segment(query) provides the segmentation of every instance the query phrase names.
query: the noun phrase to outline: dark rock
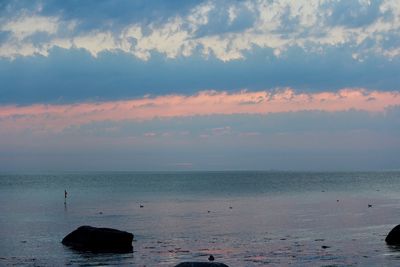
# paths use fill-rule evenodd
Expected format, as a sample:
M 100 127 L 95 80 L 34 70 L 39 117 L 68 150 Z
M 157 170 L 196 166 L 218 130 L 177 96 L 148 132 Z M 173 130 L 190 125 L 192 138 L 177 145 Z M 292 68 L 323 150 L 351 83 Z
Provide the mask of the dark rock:
M 133 251 L 132 242 L 133 238 L 133 234 L 127 232 L 109 228 L 99 228 L 88 226 L 81 226 L 69 234 L 62 240 L 62 244 L 63 244 L 77 250 L 85 251 L 100 252 L 104 252 L 127 253 Z
M 397 225 L 389 232 L 385 240 L 388 245 L 400 245 L 400 225 Z
M 208 259 L 210 261 L 214 261 L 215 259 L 213 255 L 210 255 Z
M 222 263 L 214 262 L 182 262 L 184 263 L 180 263 L 174 267 L 230 267 Z

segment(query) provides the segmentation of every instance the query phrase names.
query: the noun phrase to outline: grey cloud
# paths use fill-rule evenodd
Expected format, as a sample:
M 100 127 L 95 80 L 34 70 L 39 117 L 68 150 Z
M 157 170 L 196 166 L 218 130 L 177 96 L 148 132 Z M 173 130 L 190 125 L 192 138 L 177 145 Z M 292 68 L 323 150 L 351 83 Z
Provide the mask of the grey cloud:
M 362 87 L 375 90 L 398 90 L 400 61 L 398 59 L 390 60 L 374 57 L 360 61 L 355 61 L 346 46 L 336 48 L 327 48 L 324 54 L 308 54 L 300 48 L 292 48 L 287 51 L 287 57 L 276 58 L 271 51 L 259 49 L 247 54 L 245 60 L 222 62 L 212 57 L 205 60 L 201 56 L 184 57 L 177 60 L 165 60 L 162 55 L 153 54 L 151 59 L 145 62 L 122 53 L 103 53 L 96 60 L 83 50 L 70 50 L 54 49 L 48 57 L 28 57 L 15 59 L 14 61 L 0 60 L 0 78 L 2 82 L 0 89 L 0 104 L 63 103 L 124 99 L 138 97 L 148 94 L 159 95 L 174 93 L 185 94 L 192 94 L 200 90 L 210 89 L 234 91 L 246 88 L 250 90 L 272 90 L 278 87 L 291 87 L 299 91 L 328 91 L 348 87 Z
M 41 135 L 26 133 L 10 136 L 1 136 L 0 146 L 1 168 L 6 171 L 14 167 L 18 170 L 48 170 L 49 166 L 54 170 L 76 170 L 82 168 L 94 170 L 168 170 L 176 167 L 170 165 L 177 162 L 191 162 L 193 169 L 207 170 L 236 169 L 260 169 L 305 170 L 377 170 L 398 168 L 400 161 L 400 123 L 399 119 L 400 107 L 393 107 L 384 114 L 371 114 L 367 112 L 351 111 L 334 113 L 324 112 L 305 112 L 262 115 L 249 115 L 209 116 L 181 118 L 159 119 L 143 122 L 134 122 L 130 121 L 118 122 L 104 121 L 67 129 L 60 133 L 45 133 Z M 79 164 L 87 161 L 91 164 Z
M 339 25 L 351 27 L 363 27 L 371 24 L 379 18 L 387 16 L 379 11 L 381 6 L 384 1 L 382 0 L 375 0 L 373 1 L 329 1 L 322 5 L 323 8 L 330 9 L 333 13 L 327 17 L 328 23 L 331 25 Z
M 165 137 L 175 136 L 175 137 L 185 133 L 186 138 L 195 139 L 202 134 L 213 135 L 217 137 L 223 134 L 228 134 L 238 137 L 247 133 L 258 133 L 265 136 L 273 134 L 292 134 L 323 133 L 368 131 L 382 133 L 400 134 L 400 107 L 389 107 L 384 113 L 372 113 L 364 111 L 353 110 L 338 112 L 308 111 L 280 113 L 276 113 L 264 115 L 225 115 L 199 116 L 176 118 L 155 119 L 147 121 L 127 121 L 117 122 L 109 121 L 95 122 L 80 126 L 69 127 L 63 131 L 65 135 L 76 134 L 76 136 L 85 135 L 124 137 L 134 136 L 139 137 L 147 133 L 155 133 L 161 138 L 165 132 L 170 134 Z
M 197 29 L 195 33 L 195 37 L 198 38 L 208 36 L 239 32 L 251 28 L 254 24 L 256 20 L 256 16 L 255 12 L 250 10 L 245 4 L 245 2 L 237 1 L 215 1 L 213 3 L 215 7 L 211 9 L 207 16 L 208 20 L 207 24 L 201 26 Z M 229 9 L 231 9 L 234 15 L 232 22 L 230 19 Z

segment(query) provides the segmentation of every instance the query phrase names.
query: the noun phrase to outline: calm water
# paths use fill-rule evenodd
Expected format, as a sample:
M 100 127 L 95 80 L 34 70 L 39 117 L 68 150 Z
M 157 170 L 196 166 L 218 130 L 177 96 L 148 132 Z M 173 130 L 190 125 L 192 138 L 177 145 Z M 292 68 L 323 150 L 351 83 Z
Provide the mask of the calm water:
M 181 261 L 204 261 L 212 253 L 217 260 L 233 266 L 400 266 L 400 250 L 385 245 L 384 238 L 388 231 L 400 222 L 400 172 L 340 173 L 251 172 L 195 172 L 191 173 L 78 173 L 35 175 L 0 175 L 0 265 L 54 266 L 73 265 L 97 266 L 101 265 L 172 266 Z M 65 235 L 81 225 L 87 225 L 117 228 L 135 233 L 134 252 L 129 254 L 100 254 L 78 253 L 63 246 L 60 242 Z M 68 204 L 64 205 L 64 188 L 69 192 Z

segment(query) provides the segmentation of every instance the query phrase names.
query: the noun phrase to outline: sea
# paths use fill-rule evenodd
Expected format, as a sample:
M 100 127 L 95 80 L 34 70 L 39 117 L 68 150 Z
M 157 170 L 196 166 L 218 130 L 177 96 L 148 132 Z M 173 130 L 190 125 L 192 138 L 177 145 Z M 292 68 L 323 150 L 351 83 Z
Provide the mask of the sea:
M 172 266 L 185 261 L 206 261 L 211 254 L 218 261 L 231 266 L 400 266 L 400 248 L 386 245 L 384 240 L 388 232 L 400 222 L 400 171 L 374 172 L 298 172 L 276 171 L 222 171 L 218 172 L 74 172 L 35 174 L 0 174 L 0 266 Z M 65 235 L 82 225 L 114 228 L 134 233 L 133 252 L 124 254 L 79 252 L 62 245 L 61 241 Z M 68 191 L 68 198 L 64 200 L 64 190 Z

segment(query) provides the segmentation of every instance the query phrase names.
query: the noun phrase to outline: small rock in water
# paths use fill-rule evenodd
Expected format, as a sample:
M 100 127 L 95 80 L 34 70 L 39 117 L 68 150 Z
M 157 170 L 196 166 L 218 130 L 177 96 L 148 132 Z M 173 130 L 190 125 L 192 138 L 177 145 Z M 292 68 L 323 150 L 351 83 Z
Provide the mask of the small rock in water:
M 209 261 L 214 261 L 215 259 L 213 255 L 210 255 L 208 258 Z
M 209 209 L 207 212 L 208 213 L 210 213 Z
M 368 208 L 371 208 L 373 206 L 370 204 L 368 204 Z
M 100 211 L 99 213 L 100 215 L 104 213 Z
M 400 225 L 397 225 L 389 232 L 385 240 L 388 245 L 400 245 Z
M 229 209 L 232 209 L 232 206 L 230 206 Z
M 143 208 L 145 206 L 141 205 L 140 204 L 140 208 Z
M 339 200 L 335 200 L 338 202 L 339 202 Z

